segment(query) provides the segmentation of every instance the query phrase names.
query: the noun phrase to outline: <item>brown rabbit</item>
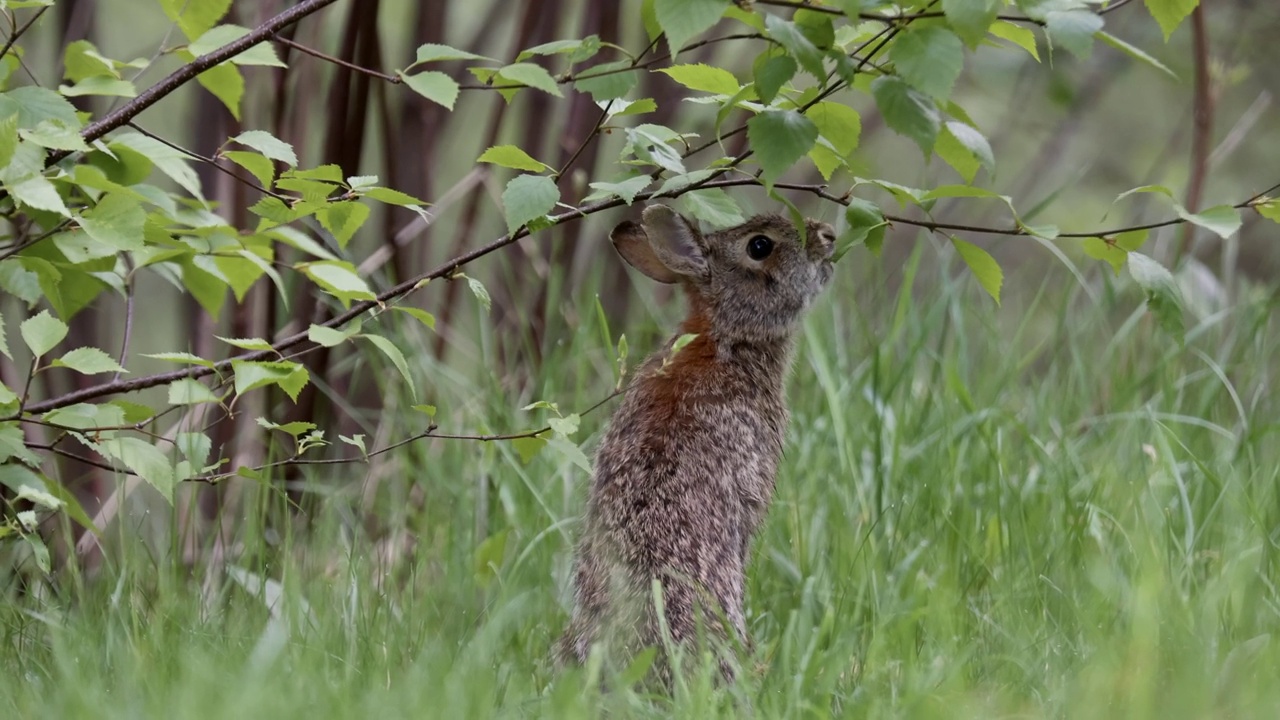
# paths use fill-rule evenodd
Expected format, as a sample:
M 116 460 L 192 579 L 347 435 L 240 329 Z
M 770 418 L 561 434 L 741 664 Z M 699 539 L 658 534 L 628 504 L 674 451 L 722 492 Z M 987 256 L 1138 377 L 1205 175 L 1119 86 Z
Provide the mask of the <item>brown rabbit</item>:
M 599 447 L 573 574 L 575 609 L 557 650 L 562 662 L 584 662 L 593 643 L 604 641 L 625 654 L 663 643 L 661 619 L 653 602 L 653 580 L 661 584 L 663 613 L 671 639 L 677 643 L 693 638 L 700 622 L 714 637 L 727 638 L 726 619 L 739 640 L 746 641 L 743 606 L 744 572 L 751 540 L 771 503 L 788 415 L 784 395 L 784 379 L 800 317 L 833 276 L 834 229 L 809 219 L 803 244 L 791 222 L 777 215 L 758 216 L 738 226 L 702 236 L 690 221 L 662 204 L 645 208 L 642 223 L 622 222 L 611 233 L 612 244 L 630 265 L 658 282 L 682 285 L 688 298 L 688 316 L 676 334 L 698 336 L 672 356 L 675 337 L 638 370 Z

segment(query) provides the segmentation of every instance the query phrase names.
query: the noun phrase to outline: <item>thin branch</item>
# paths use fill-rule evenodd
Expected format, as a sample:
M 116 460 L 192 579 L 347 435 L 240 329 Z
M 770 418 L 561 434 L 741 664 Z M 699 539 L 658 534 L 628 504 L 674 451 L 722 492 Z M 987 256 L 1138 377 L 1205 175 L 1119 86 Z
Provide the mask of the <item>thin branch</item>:
M 208 157 L 182 147 L 158 135 L 151 132 L 132 122 L 127 122 L 127 126 L 146 136 L 163 144 L 194 159 L 205 163 L 236 181 L 291 206 L 296 199 L 276 193 L 249 180 L 241 177 L 236 173 L 218 163 L 216 159 Z
M 63 220 L 56 226 L 36 237 L 30 240 L 14 246 L 0 254 L 0 260 L 4 260 L 25 250 L 31 247 L 45 239 L 54 235 L 67 228 L 73 221 L 69 218 Z
M 402 83 L 401 77 L 392 75 L 358 65 L 327 54 L 296 42 L 277 34 L 272 39 L 300 52 L 336 65 L 394 84 Z
M 51 6 L 47 5 L 39 8 L 29 20 L 21 27 L 12 32 L 9 38 L 0 50 L 0 58 L 6 55 L 11 49 L 14 44 L 44 13 Z
M 337 1 L 335 0 L 304 0 L 268 20 L 246 35 L 211 52 L 196 58 L 173 72 L 127 103 L 82 130 L 80 135 L 87 143 L 99 139 L 111 131 L 123 126 L 144 110 L 150 107 L 205 71 L 271 38 L 280 30 Z M 56 163 L 69 155 L 71 151 L 61 150 L 48 155 L 46 166 Z

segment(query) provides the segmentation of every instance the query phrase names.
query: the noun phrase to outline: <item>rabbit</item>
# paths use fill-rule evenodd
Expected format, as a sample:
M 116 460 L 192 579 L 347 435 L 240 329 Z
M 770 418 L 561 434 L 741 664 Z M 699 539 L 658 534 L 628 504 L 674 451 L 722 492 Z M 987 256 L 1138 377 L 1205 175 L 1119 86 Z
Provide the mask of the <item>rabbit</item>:
M 744 572 L 752 539 L 771 503 L 788 417 L 783 385 L 800 319 L 833 276 L 834 229 L 828 224 L 807 219 L 805 243 L 790 220 L 778 215 L 760 215 L 732 228 L 702 235 L 692 222 L 663 204 L 645 207 L 640 224 L 624 221 L 611 232 L 611 242 L 626 262 L 656 282 L 683 286 L 689 311 L 677 334 L 639 367 L 598 448 L 581 537 L 576 545 L 573 571 L 574 609 L 568 626 L 554 650 L 561 664 L 583 663 L 597 641 L 628 655 L 648 646 L 664 647 L 664 635 L 676 645 L 694 639 L 700 626 L 721 642 L 735 638 L 748 646 L 743 608 Z M 697 337 L 672 354 L 676 339 L 688 333 Z M 662 614 L 655 604 L 654 580 L 660 582 Z M 722 656 L 721 671 L 733 677 Z

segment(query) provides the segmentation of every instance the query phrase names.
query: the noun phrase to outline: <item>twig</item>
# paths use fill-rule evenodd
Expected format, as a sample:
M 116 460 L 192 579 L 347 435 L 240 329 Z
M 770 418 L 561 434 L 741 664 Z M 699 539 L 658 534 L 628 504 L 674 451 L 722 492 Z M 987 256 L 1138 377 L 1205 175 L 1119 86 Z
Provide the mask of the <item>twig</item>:
M 279 200 L 287 205 L 291 206 L 295 199 L 274 192 L 251 181 L 241 177 L 236 173 L 218 163 L 216 159 L 208 157 L 182 147 L 158 135 L 153 133 L 130 121 L 126 123 L 127 126 L 148 137 L 190 157 L 205 163 L 236 181 Z
M 205 71 L 271 38 L 280 30 L 303 19 L 337 0 L 304 0 L 269 19 L 246 35 L 211 52 L 196 58 L 173 72 L 129 102 L 83 129 L 80 134 L 86 142 L 91 142 L 124 125 L 137 115 Z M 46 166 L 53 164 L 68 156 L 72 151 L 61 150 L 48 155 Z
M 36 237 L 30 240 L 14 246 L 0 254 L 0 260 L 4 260 L 25 250 L 67 228 L 73 221 L 69 218 L 61 221 L 56 226 Z
M 399 84 L 403 81 L 396 75 L 392 75 L 358 65 L 327 54 L 291 40 L 277 34 L 272 38 L 276 41 L 307 55 L 344 67 L 353 71 L 395 84 Z
M 0 50 L 0 58 L 4 57 L 10 50 L 14 44 L 44 13 L 51 5 L 47 5 L 39 8 L 29 20 L 24 25 L 13 32 Z

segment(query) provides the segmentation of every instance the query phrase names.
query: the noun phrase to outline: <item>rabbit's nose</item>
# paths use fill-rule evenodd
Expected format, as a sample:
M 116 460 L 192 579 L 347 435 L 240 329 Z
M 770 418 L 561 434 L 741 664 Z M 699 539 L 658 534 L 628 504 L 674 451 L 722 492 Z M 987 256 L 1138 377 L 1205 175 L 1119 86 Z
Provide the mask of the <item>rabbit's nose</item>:
M 827 260 L 833 256 L 835 247 L 836 235 L 833 227 L 829 224 L 825 223 L 821 223 L 817 227 L 814 233 L 817 242 L 813 243 L 814 247 L 813 250 L 815 255 L 823 260 Z

